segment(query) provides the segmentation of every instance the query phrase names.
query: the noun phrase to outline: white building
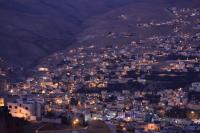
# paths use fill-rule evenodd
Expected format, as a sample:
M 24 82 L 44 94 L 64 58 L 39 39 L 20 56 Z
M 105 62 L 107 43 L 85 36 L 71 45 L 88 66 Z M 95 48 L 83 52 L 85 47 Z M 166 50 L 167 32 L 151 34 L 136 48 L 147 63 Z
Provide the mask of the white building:
M 34 121 L 38 119 L 36 118 L 41 118 L 42 110 L 42 106 L 44 102 L 42 99 L 26 99 L 21 98 L 19 99 L 18 99 L 14 102 L 8 102 L 7 104 L 9 111 L 10 109 L 10 114 L 14 117 L 23 118 L 27 119 L 25 120 Z
M 200 82 L 196 82 L 192 83 L 192 86 L 190 88 L 190 90 L 198 92 L 200 92 Z

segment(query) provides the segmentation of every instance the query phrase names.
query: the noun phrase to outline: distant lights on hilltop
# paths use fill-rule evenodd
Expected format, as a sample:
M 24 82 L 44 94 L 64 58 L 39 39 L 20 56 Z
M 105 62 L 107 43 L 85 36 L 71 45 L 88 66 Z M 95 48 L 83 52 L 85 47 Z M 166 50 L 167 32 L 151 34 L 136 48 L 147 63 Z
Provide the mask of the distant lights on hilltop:
M 40 67 L 39 66 L 38 71 L 43 72 L 48 72 L 50 70 L 46 67 Z

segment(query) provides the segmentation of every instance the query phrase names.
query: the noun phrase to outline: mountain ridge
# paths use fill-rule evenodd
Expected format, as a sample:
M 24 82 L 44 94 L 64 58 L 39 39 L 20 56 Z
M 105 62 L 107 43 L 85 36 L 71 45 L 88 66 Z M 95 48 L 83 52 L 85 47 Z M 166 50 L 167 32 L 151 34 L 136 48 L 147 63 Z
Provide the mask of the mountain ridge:
M 13 66 L 29 68 L 30 66 L 34 66 L 38 60 L 42 58 L 52 54 L 55 52 L 66 49 L 70 46 L 75 46 L 80 35 L 85 29 L 89 28 L 95 24 L 87 24 L 88 20 L 92 19 L 94 23 L 100 23 L 97 21 L 102 19 L 100 18 L 95 20 L 95 17 L 108 12 L 116 9 L 125 7 L 132 4 L 139 5 L 145 9 L 146 7 L 154 9 L 156 5 L 157 7 L 164 4 L 166 7 L 175 6 L 183 6 L 187 7 L 188 6 L 199 7 L 199 0 L 193 0 L 189 2 L 186 0 L 170 0 L 166 1 L 154 0 L 149 0 L 147 3 L 147 0 L 100 0 L 75 0 L 77 1 L 69 0 L 59 0 L 59 2 L 54 0 L 0 0 L 0 48 L 0 57 L 6 61 Z M 141 9 L 138 13 L 142 12 Z
M 0 16 L 1 14 L 0 23 L 0 45 L 2 48 L 0 51 L 0 56 L 10 64 L 13 65 L 27 67 L 31 65 L 36 61 L 41 58 L 60 50 L 64 49 L 70 45 L 75 41 L 75 37 L 76 33 L 80 32 L 83 28 L 81 24 L 88 18 L 125 4 L 131 1 L 127 0 L 125 2 L 120 0 L 116 0 L 114 5 L 110 4 L 112 0 L 104 0 L 100 1 L 84 0 L 85 1 L 79 0 L 74 1 L 62 0 L 58 1 L 52 0 L 36 0 L 38 1 L 32 0 L 27 1 L 23 0 L 0 0 Z

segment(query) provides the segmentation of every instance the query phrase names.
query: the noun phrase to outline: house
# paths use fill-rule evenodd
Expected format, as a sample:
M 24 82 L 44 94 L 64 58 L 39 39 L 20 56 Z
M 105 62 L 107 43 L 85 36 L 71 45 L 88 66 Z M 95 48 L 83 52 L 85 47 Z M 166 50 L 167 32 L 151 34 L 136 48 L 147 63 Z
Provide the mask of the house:
M 34 121 L 38 119 L 39 118 L 41 118 L 42 110 L 43 100 L 41 99 L 32 99 L 20 98 L 13 102 L 7 102 L 7 106 L 10 112 L 10 113 L 13 117 L 24 118 L 29 121 Z

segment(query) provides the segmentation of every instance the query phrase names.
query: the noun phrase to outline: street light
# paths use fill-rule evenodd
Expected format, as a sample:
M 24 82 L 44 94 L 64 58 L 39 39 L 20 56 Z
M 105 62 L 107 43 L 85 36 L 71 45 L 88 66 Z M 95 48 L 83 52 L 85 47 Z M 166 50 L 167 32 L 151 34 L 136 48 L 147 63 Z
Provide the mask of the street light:
M 191 118 L 189 119 L 197 119 L 198 118 L 198 114 L 194 111 L 190 111 L 189 117 Z
M 77 117 L 75 120 L 76 123 L 79 123 L 79 119 Z
M 126 127 L 123 127 L 122 130 L 125 131 L 127 130 Z
M 97 120 L 97 117 L 94 117 L 93 120 Z
M 77 118 L 73 120 L 72 125 L 73 123 L 73 128 L 75 128 L 80 122 L 81 121 Z

